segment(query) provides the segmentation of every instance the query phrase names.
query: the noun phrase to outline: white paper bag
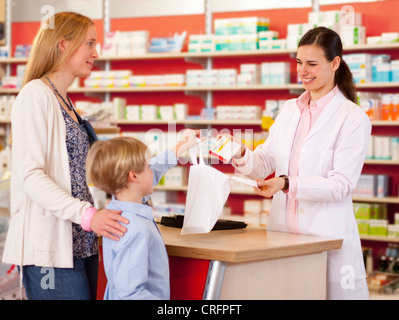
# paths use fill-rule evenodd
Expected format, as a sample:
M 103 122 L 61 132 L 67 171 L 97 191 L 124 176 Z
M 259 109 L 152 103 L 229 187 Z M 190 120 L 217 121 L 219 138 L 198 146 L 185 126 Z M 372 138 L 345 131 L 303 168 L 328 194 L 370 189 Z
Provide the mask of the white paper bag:
M 199 156 L 199 164 L 195 155 L 192 151 L 196 148 L 189 149 L 190 156 L 193 164 L 190 168 L 188 182 L 188 186 L 183 226 L 180 234 L 203 233 L 207 233 L 211 231 L 222 213 L 224 205 L 230 192 L 230 188 L 229 177 L 225 174 L 205 164 L 202 156 L 200 140 L 198 138 Z

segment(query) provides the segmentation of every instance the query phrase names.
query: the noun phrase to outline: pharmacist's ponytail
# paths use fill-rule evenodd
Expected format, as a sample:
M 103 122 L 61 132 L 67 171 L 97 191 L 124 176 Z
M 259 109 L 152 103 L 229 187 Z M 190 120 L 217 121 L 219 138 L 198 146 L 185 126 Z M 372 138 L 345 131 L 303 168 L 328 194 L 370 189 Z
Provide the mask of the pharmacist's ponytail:
M 341 62 L 339 67 L 335 74 L 335 81 L 339 88 L 345 96 L 348 99 L 355 103 L 357 102 L 357 98 L 356 89 L 355 85 L 353 81 L 353 76 L 348 66 L 345 61 L 341 58 Z
M 335 73 L 335 82 L 338 87 L 345 96 L 345 97 L 356 104 L 356 88 L 354 83 L 352 74 L 346 62 L 342 59 L 343 49 L 342 43 L 339 35 L 333 30 L 323 27 L 318 27 L 308 31 L 301 39 L 298 45 L 298 47 L 305 45 L 316 45 L 323 49 L 325 56 L 328 61 L 333 61 L 335 57 L 339 57 L 341 62 L 339 67 Z

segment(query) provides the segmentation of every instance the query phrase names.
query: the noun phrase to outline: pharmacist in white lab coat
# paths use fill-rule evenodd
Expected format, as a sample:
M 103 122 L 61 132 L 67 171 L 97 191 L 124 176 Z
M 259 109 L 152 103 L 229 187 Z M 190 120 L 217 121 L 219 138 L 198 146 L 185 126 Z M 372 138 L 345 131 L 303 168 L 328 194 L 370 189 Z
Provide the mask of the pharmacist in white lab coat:
M 356 96 L 351 73 L 347 65 L 342 59 L 342 44 L 338 35 L 333 31 L 319 26 L 305 34 L 299 44 L 297 52 L 297 71 L 306 91 L 298 98 L 287 101 L 270 130 L 269 136 L 265 143 L 252 152 L 242 144 L 241 154 L 233 158 L 233 164 L 238 170 L 254 179 L 259 179 L 256 193 L 262 196 L 273 197 L 268 229 L 280 231 L 344 239 L 342 249 L 328 252 L 327 299 L 368 299 L 368 291 L 360 241 L 352 204 L 351 193 L 357 182 L 362 169 L 371 132 L 370 120 L 360 107 L 355 104 Z M 274 172 L 275 178 L 264 180 Z

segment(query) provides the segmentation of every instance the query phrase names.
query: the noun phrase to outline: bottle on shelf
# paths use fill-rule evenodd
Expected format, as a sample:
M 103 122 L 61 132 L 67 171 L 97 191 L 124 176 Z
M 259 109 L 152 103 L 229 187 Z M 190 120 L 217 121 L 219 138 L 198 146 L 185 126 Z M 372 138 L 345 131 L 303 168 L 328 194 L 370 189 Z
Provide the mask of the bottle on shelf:
M 382 95 L 381 104 L 382 102 L 381 111 L 381 120 L 386 121 L 388 121 L 392 119 L 392 111 L 393 107 L 392 102 L 392 95 L 387 94 L 383 94 L 385 95 Z

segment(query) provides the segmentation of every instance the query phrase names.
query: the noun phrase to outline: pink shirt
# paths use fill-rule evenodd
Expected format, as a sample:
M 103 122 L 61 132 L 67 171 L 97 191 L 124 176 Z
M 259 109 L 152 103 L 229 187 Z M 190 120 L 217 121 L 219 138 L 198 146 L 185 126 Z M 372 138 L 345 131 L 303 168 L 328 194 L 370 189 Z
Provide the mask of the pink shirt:
M 299 174 L 299 159 L 300 153 L 303 143 L 309 132 L 314 125 L 320 115 L 327 105 L 333 98 L 338 91 L 338 87 L 336 86 L 330 92 L 318 100 L 314 101 L 310 101 L 310 92 L 306 91 L 298 98 L 297 105 L 301 113 L 301 116 L 297 128 L 291 152 L 288 172 L 290 187 L 288 191 L 286 215 L 286 224 L 291 232 L 300 233 L 298 226 L 297 203 L 295 199 L 297 191 L 297 183 L 296 178 Z

